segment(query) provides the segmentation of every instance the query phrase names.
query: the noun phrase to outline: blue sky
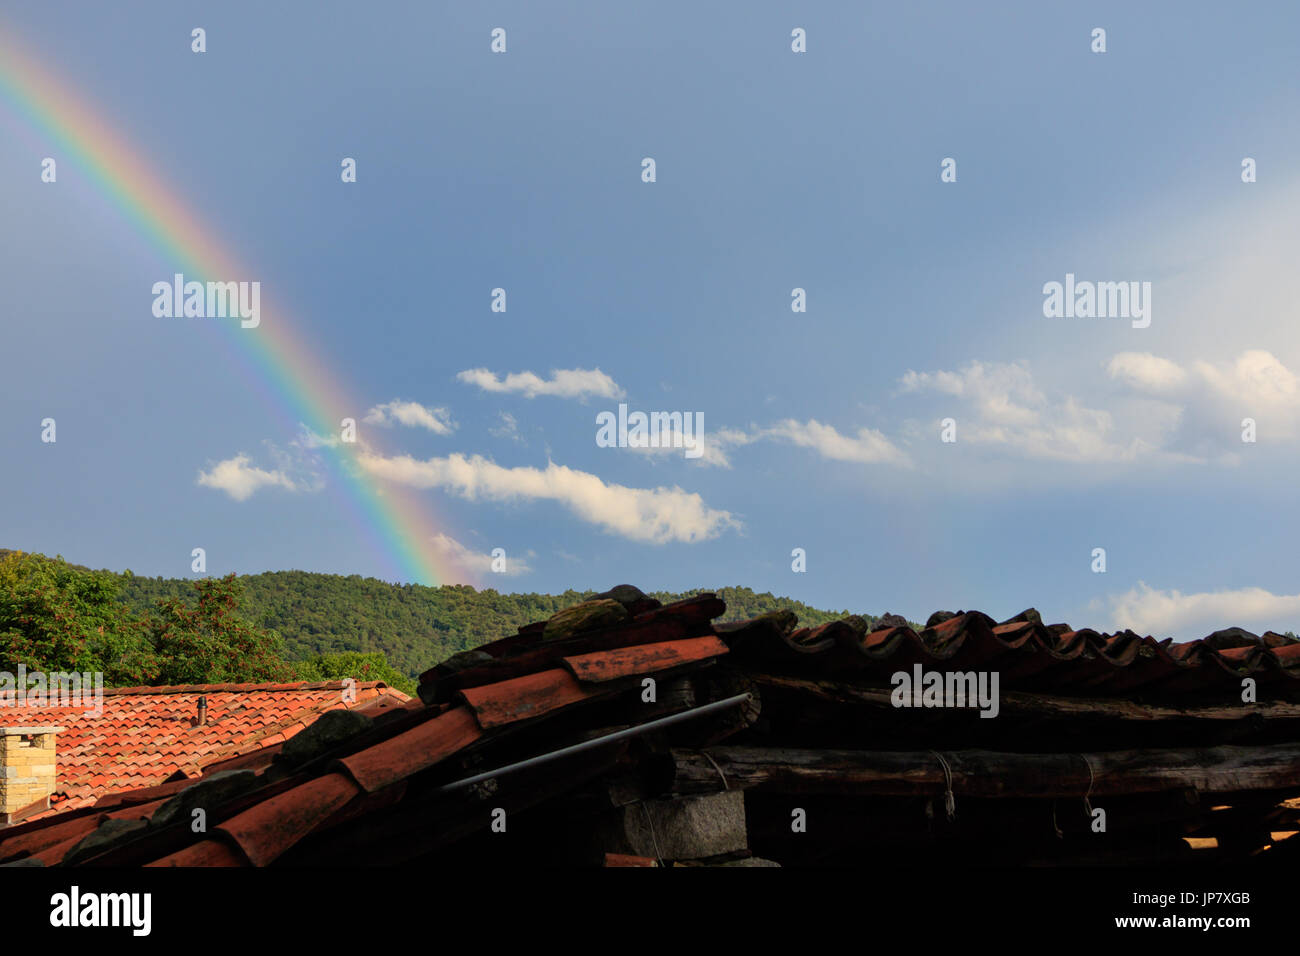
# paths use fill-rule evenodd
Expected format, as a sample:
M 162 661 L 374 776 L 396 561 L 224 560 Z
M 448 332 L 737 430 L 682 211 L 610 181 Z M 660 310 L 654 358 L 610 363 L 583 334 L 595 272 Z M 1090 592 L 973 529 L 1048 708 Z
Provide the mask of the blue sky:
M 1049 620 L 1192 639 L 1224 625 L 1300 630 L 1300 586 L 1293 575 L 1300 354 L 1294 283 L 1300 191 L 1294 6 L 1256 5 L 1248 17 L 1199 4 L 1093 4 L 1085 13 L 1041 5 L 684 4 L 313 4 L 309 15 L 263 4 L 49 4 L 5 12 L 3 22 L 142 151 L 292 314 L 384 435 L 389 454 L 366 461 L 375 481 L 410 485 L 445 521 L 441 546 L 480 566 L 501 546 L 515 574 L 482 574 L 482 586 L 543 592 L 632 582 L 648 590 L 743 584 L 829 607 L 926 617 L 933 609 L 979 608 L 1002 619 L 1032 604 Z M 297 436 L 190 320 L 153 318 L 151 285 L 175 270 L 68 161 L 53 185 L 39 182 L 40 160 L 56 148 L 10 113 L 0 114 L 0 251 L 5 287 L 0 543 L 101 567 L 188 577 L 192 547 L 206 548 L 210 574 L 292 568 L 391 577 L 390 564 L 346 520 Z M 702 413 L 708 454 L 598 447 L 595 416 L 623 402 L 632 410 Z M 1082 280 L 1151 282 L 1151 320 L 1044 317 L 1043 286 L 1070 273 Z M 39 421 L 58 420 L 58 443 L 40 443 Z M 358 182 L 339 181 L 343 156 L 357 158 Z M 507 53 L 489 51 L 492 28 L 507 30 Z M 194 26 L 207 30 L 207 53 L 190 52 Z M 939 181 L 944 157 L 957 160 L 957 182 Z M 507 312 L 489 311 L 495 287 L 507 289 Z M 791 52 L 793 28 L 807 30 L 807 53 Z M 806 289 L 807 312 L 791 311 L 791 289 Z M 1242 158 L 1256 160 L 1258 181 L 1242 183 Z M 1090 51 L 1095 26 L 1106 29 L 1106 53 Z M 657 181 L 642 182 L 642 158 L 655 158 Z M 1241 441 L 1244 417 L 1256 419 L 1257 441 Z M 1106 573 L 1093 573 L 1093 548 L 1106 549 Z M 806 572 L 791 570 L 793 548 L 806 550 Z M 939 440 L 950 416 L 958 440 Z

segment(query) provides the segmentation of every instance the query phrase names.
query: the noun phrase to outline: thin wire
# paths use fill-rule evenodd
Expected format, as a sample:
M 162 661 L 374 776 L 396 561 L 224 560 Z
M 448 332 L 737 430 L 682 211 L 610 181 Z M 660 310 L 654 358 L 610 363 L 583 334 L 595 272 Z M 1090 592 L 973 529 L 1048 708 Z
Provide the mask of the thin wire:
M 658 843 L 653 821 L 643 800 L 638 802 L 642 808 L 652 840 L 652 844 L 655 850 L 657 862 L 662 866 L 663 862 L 663 858 Z
M 1090 762 L 1085 754 L 1080 753 L 1079 755 L 1087 767 L 1089 772 L 1089 783 L 1088 788 L 1083 798 L 1085 809 L 1090 819 L 1093 815 L 1093 809 L 1089 800 L 1095 781 L 1095 777 L 1093 769 Z
M 724 785 L 724 790 L 729 791 L 729 784 L 723 771 L 710 754 L 706 751 L 700 751 L 712 765 L 719 775 Z
M 953 789 L 951 768 L 943 756 L 938 751 L 929 751 L 937 757 L 943 768 L 945 776 L 945 807 L 948 819 L 951 822 L 955 820 L 955 796 Z

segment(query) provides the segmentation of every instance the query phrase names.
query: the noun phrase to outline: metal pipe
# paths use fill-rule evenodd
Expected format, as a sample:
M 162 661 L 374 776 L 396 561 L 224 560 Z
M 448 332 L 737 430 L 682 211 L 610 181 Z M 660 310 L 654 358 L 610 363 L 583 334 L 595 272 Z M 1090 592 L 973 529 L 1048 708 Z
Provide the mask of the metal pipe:
M 586 751 L 605 744 L 637 735 L 686 720 L 732 707 L 752 699 L 750 692 L 738 695 L 632 727 L 520 761 L 438 787 L 437 792 L 442 793 L 464 788 L 476 783 L 542 764 L 566 756 Z

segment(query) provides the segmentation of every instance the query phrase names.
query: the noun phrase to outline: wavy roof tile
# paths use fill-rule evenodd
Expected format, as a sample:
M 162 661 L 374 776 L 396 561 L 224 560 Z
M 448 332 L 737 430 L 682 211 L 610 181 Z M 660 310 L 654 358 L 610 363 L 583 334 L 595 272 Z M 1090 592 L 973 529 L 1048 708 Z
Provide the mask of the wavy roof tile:
M 359 694 L 356 717 L 320 719 L 322 712 L 342 707 L 335 684 L 217 692 L 207 688 L 135 689 L 111 697 L 114 716 L 103 726 L 81 725 L 67 789 L 95 774 L 96 760 L 111 753 L 118 787 L 131 776 L 154 786 L 101 798 L 91 807 L 0 831 L 0 862 L 55 863 L 92 861 L 99 865 L 267 865 L 321 853 L 345 855 L 381 845 L 399 850 L 442 833 L 449 839 L 482 829 L 486 816 L 477 802 L 458 803 L 442 794 L 450 783 L 532 757 L 646 718 L 637 708 L 647 676 L 666 689 L 679 675 L 717 691 L 714 701 L 735 693 L 730 682 L 751 675 L 826 678 L 865 688 L 888 686 L 889 675 L 918 663 L 929 669 L 997 669 L 1005 689 L 1095 699 L 1179 698 L 1235 693 L 1243 676 L 1254 676 L 1282 697 L 1298 695 L 1300 642 L 1271 633 L 1261 638 L 1233 629 L 1184 646 L 1126 632 L 1110 634 L 1042 623 L 1033 611 L 1001 623 L 979 612 L 937 613 L 920 632 L 896 625 L 869 630 L 861 617 L 800 629 L 788 611 L 715 626 L 725 607 L 712 593 L 662 607 L 642 596 L 624 601 L 626 619 L 599 626 L 547 630 L 545 621 L 522 628 L 517 635 L 456 656 L 421 675 L 420 700 L 404 700 L 381 686 L 367 685 L 369 700 Z M 542 800 L 608 771 L 627 753 L 621 744 L 529 776 L 485 778 L 494 799 Z M 205 834 L 177 824 L 176 808 L 201 799 L 211 825 Z M 221 731 L 191 725 L 198 692 L 209 698 L 209 721 Z M 99 828 L 108 820 L 145 821 L 120 835 Z M 608 865 L 643 865 L 644 860 L 614 854 Z M 664 699 L 657 714 L 692 705 Z M 88 793 L 64 804 L 85 807 L 95 799 Z M 40 717 L 74 728 L 65 714 Z M 198 780 L 165 780 L 179 772 L 198 775 Z M 356 823 L 372 827 L 358 837 Z M 104 843 L 83 843 L 92 833 Z
M 356 683 L 346 700 L 342 681 L 323 682 L 192 685 L 106 689 L 100 715 L 77 707 L 23 707 L 0 710 L 0 720 L 9 723 L 56 725 L 66 728 L 58 735 L 56 789 L 50 800 L 50 809 L 29 819 L 92 805 L 110 794 L 161 784 L 176 775 L 197 778 L 205 766 L 283 743 L 330 710 L 356 707 L 382 696 L 405 702 L 410 698 L 380 682 Z M 197 725 L 198 699 L 206 698 L 206 717 L 203 726 Z
M 825 676 L 852 675 L 858 680 L 887 684 L 891 673 L 917 665 L 940 670 L 998 670 L 1003 688 L 1093 697 L 1192 698 L 1239 691 L 1242 677 L 1252 677 L 1275 697 L 1300 701 L 1300 641 L 1270 631 L 1261 638 L 1237 628 L 1181 645 L 1128 631 L 1107 634 L 1088 629 L 1075 630 L 1064 624 L 1044 626 L 1033 609 L 1001 624 L 979 611 L 953 613 L 918 632 L 909 627 L 889 627 L 868 631 L 847 618 L 811 629 L 790 627 L 787 621 L 771 616 L 717 627 L 720 636 L 730 644 L 734 658 L 754 667 Z

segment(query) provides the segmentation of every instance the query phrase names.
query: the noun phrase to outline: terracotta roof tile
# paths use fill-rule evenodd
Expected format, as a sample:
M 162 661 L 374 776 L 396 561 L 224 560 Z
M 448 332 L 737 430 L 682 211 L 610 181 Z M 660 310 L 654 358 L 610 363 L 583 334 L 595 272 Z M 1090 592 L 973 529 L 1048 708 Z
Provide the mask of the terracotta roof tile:
M 484 730 L 540 716 L 583 701 L 598 694 L 597 690 L 584 689 L 568 671 L 563 669 L 553 669 L 462 691 L 462 695 L 473 711 Z
M 642 645 L 563 658 L 564 663 L 581 682 L 601 682 L 664 670 L 722 655 L 728 652 L 727 646 L 715 637 L 707 636 L 689 640 Z
M 369 792 L 379 790 L 431 766 L 475 742 L 482 736 L 482 729 L 469 708 L 459 707 L 441 714 L 413 728 L 340 761 L 360 786 Z
M 199 866 L 210 867 L 232 867 L 247 866 L 249 862 L 236 851 L 223 842 L 216 840 L 206 839 L 145 865 L 152 867 Z
M 277 795 L 224 822 L 218 829 L 235 840 L 251 862 L 258 867 L 267 865 L 300 840 L 361 792 L 360 788 L 343 774 L 332 773 Z
M 102 715 L 67 707 L 21 707 L 22 721 L 65 726 L 57 741 L 56 786 L 49 810 L 35 816 L 52 815 L 92 803 L 108 794 L 160 784 L 177 773 L 198 777 L 204 766 L 235 755 L 236 751 L 270 746 L 290 736 L 282 727 L 294 723 L 298 732 L 325 711 L 360 704 L 364 692 L 387 695 L 404 704 L 409 698 L 379 682 L 356 683 L 357 700 L 350 704 L 341 700 L 345 685 L 340 681 L 279 684 L 229 684 L 105 689 Z M 207 699 L 206 725 L 194 726 L 199 696 Z
M 29 855 L 35 859 L 40 860 L 43 865 L 52 866 L 60 862 L 65 855 L 84 839 L 87 834 L 81 834 L 46 847 Z
M 428 703 L 443 703 L 455 698 L 457 692 L 466 688 L 490 684 L 560 666 L 564 657 L 605 650 L 712 635 L 710 621 L 725 612 L 725 604 L 712 594 L 702 594 L 693 598 L 647 611 L 636 616 L 630 623 L 584 632 L 563 640 L 542 641 L 542 622 L 521 629 L 520 634 L 475 649 L 475 655 L 488 659 L 468 666 L 453 666 L 457 659 L 442 663 L 421 675 L 420 697 Z
M 49 821 L 47 825 L 33 827 L 17 827 L 4 835 L 3 843 L 0 847 L 0 861 L 16 859 L 35 854 L 59 843 L 71 840 L 73 845 L 98 826 L 104 814 L 89 814 L 74 817 L 65 821 L 61 820 Z
M 1096 696 L 1131 696 L 1170 697 L 1239 690 L 1240 677 L 1253 676 L 1287 698 L 1300 701 L 1300 646 L 1277 634 L 1270 642 L 1237 637 L 1244 645 L 1215 647 L 1209 639 L 1179 645 L 1126 631 L 1111 634 L 1059 625 L 1052 629 L 1024 616 L 1001 624 L 977 611 L 960 613 L 918 633 L 909 628 L 891 627 L 860 635 L 846 627 L 784 632 L 764 618 L 717 627 L 739 666 L 826 676 L 850 673 L 867 682 L 886 683 L 892 673 L 919 663 L 928 668 L 997 669 L 1004 688 Z
M 181 778 L 235 768 L 259 772 L 253 790 L 242 790 L 222 805 L 213 834 L 199 840 L 178 824 L 154 828 L 148 839 L 112 848 L 105 858 L 155 859 L 149 865 L 269 865 L 299 845 L 318 854 L 331 852 L 331 827 L 342 832 L 367 814 L 395 814 L 410 827 L 438 827 L 456 807 L 417 776 L 471 748 L 484 769 L 548 751 L 543 734 L 515 730 L 544 726 L 558 714 L 567 735 L 580 732 L 583 706 L 629 694 L 642 675 L 716 666 L 724 682 L 744 675 L 837 676 L 863 687 L 886 687 L 891 674 L 914 664 L 937 670 L 998 670 L 1004 688 L 1085 696 L 1173 696 L 1236 688 L 1247 673 L 1300 698 L 1300 644 L 1276 634 L 1260 640 L 1235 630 L 1181 646 L 1126 631 L 1113 634 L 1042 623 L 1033 610 L 1001 623 L 977 611 L 932 616 L 932 628 L 882 627 L 868 633 L 860 617 L 802 629 L 787 611 L 716 627 L 710 623 L 725 608 L 712 594 L 664 607 L 643 603 L 630 622 L 547 642 L 542 622 L 425 672 L 421 692 L 428 705 L 387 693 L 378 685 L 360 686 L 352 707 L 374 718 L 296 770 L 265 771 L 282 744 L 325 712 L 342 707 L 338 684 L 257 685 L 238 688 L 146 688 L 115 692 L 106 702 L 107 720 L 85 723 L 59 739 L 71 771 L 61 785 L 64 808 L 88 803 L 134 779 L 143 789 L 102 800 L 116 819 L 145 819 L 190 782 Z M 0 862 L 33 854 L 53 864 L 111 814 L 83 810 L 71 819 L 48 818 L 0 832 Z M 190 720 L 198 694 L 208 696 L 210 725 L 196 729 Z M 652 865 L 647 857 L 608 855 L 606 865 Z
M 606 853 L 604 859 L 604 866 L 609 867 L 655 867 L 659 864 L 654 858 L 624 854 Z

